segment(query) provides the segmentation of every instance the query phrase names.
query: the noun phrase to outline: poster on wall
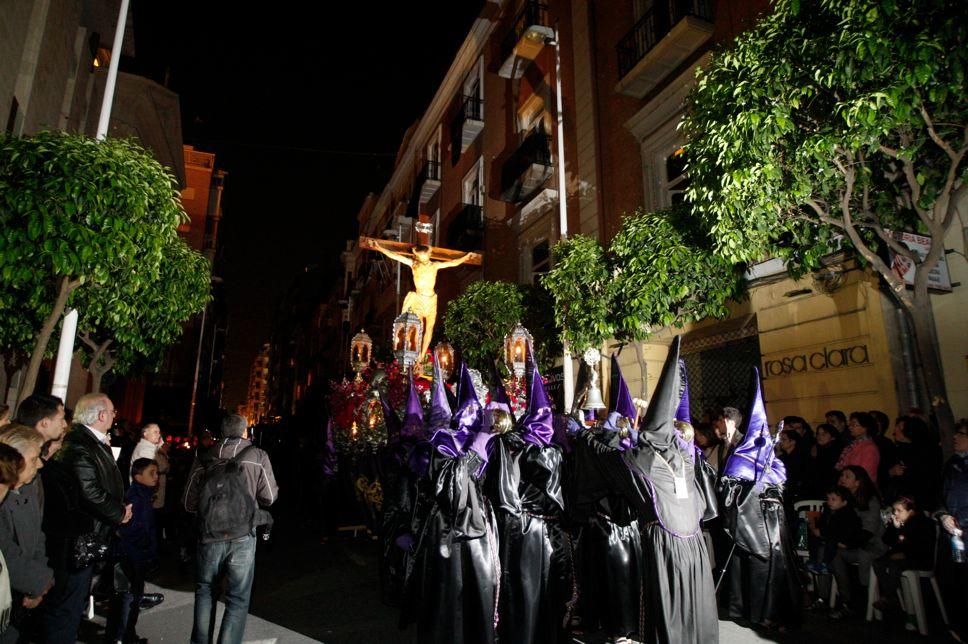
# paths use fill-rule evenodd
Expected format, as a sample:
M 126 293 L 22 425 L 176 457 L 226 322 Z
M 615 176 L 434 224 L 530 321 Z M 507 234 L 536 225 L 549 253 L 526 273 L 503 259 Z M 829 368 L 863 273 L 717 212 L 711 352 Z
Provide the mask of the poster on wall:
M 932 239 L 926 236 L 905 232 L 891 232 L 892 237 L 917 254 L 922 260 L 930 250 Z M 942 254 L 937 264 L 929 271 L 928 288 L 933 290 L 949 292 L 952 290 L 945 255 Z M 908 258 L 890 251 L 889 256 L 892 270 L 897 276 L 902 278 L 907 286 L 914 286 L 915 264 Z

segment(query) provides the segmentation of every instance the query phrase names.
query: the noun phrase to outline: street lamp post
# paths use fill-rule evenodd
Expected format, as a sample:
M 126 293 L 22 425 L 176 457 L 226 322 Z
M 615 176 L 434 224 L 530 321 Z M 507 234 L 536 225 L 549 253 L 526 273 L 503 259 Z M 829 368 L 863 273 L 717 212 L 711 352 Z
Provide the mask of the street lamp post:
M 101 107 L 96 135 L 96 140 L 103 140 L 107 135 L 124 35 L 129 4 L 129 0 L 121 0 L 121 2 Z M 56 361 L 51 394 L 58 397 L 66 403 L 66 398 L 78 321 L 78 313 L 76 309 L 68 309 L 64 316 Z
M 549 43 L 553 45 L 555 53 L 556 130 L 557 154 L 556 168 L 557 172 L 559 215 L 559 236 L 561 240 L 567 239 L 568 233 L 566 180 L 564 169 L 565 150 L 564 144 L 563 106 L 561 72 L 560 41 L 559 23 L 556 21 L 553 40 Z M 573 385 L 574 381 L 573 368 L 570 352 L 567 340 L 563 340 L 563 377 L 564 413 L 569 413 L 573 403 Z

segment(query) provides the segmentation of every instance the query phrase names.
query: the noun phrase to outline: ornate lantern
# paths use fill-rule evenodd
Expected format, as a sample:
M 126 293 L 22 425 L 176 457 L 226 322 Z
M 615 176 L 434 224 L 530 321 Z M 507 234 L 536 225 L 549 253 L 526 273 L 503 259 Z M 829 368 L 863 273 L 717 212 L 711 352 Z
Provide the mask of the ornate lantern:
M 453 346 L 445 340 L 437 344 L 434 350 L 434 358 L 437 365 L 438 365 L 445 380 L 449 380 L 453 371 L 455 358 Z
M 513 329 L 505 336 L 504 343 L 505 361 L 507 365 L 508 369 L 512 371 L 516 378 L 520 378 L 524 376 L 527 368 L 527 354 L 528 348 L 533 346 L 533 338 L 529 331 L 521 324 L 517 323 Z
M 420 318 L 408 310 L 395 319 L 393 325 L 393 352 L 397 359 L 406 369 L 412 367 L 420 357 L 420 349 L 422 345 L 422 338 L 423 328 Z
M 351 339 L 351 348 L 350 359 L 351 365 L 357 376 L 359 381 L 361 372 L 370 364 L 372 345 L 372 340 L 363 329 Z
M 591 347 L 586 350 L 583 355 L 583 359 L 589 367 L 589 382 L 585 401 L 582 407 L 585 410 L 599 410 L 607 407 L 603 400 L 599 385 L 599 364 L 601 360 L 601 354 L 598 349 Z

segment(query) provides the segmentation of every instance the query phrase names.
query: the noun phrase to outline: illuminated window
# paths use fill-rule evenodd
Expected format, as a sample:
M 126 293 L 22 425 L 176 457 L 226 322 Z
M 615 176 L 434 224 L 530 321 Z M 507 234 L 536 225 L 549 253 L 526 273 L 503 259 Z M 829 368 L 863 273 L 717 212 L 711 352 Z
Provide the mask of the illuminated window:
M 678 204 L 683 202 L 685 197 L 684 193 L 690 183 L 686 171 L 686 156 L 683 148 L 679 147 L 670 155 L 665 158 L 664 166 L 663 187 L 670 204 Z

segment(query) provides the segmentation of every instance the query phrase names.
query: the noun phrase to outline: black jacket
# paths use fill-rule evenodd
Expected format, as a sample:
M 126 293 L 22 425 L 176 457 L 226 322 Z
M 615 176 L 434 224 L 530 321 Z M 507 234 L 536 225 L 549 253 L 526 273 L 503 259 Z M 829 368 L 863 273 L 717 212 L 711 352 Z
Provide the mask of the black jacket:
M 124 490 L 122 477 L 109 446 L 99 442 L 84 425 L 75 424 L 67 434 L 63 446 L 51 459 L 61 465 L 66 479 L 65 483 L 73 488 L 70 492 L 76 499 L 78 513 L 84 521 L 72 520 L 65 531 L 80 534 L 96 531 L 106 538 L 121 522 L 124 515 Z

